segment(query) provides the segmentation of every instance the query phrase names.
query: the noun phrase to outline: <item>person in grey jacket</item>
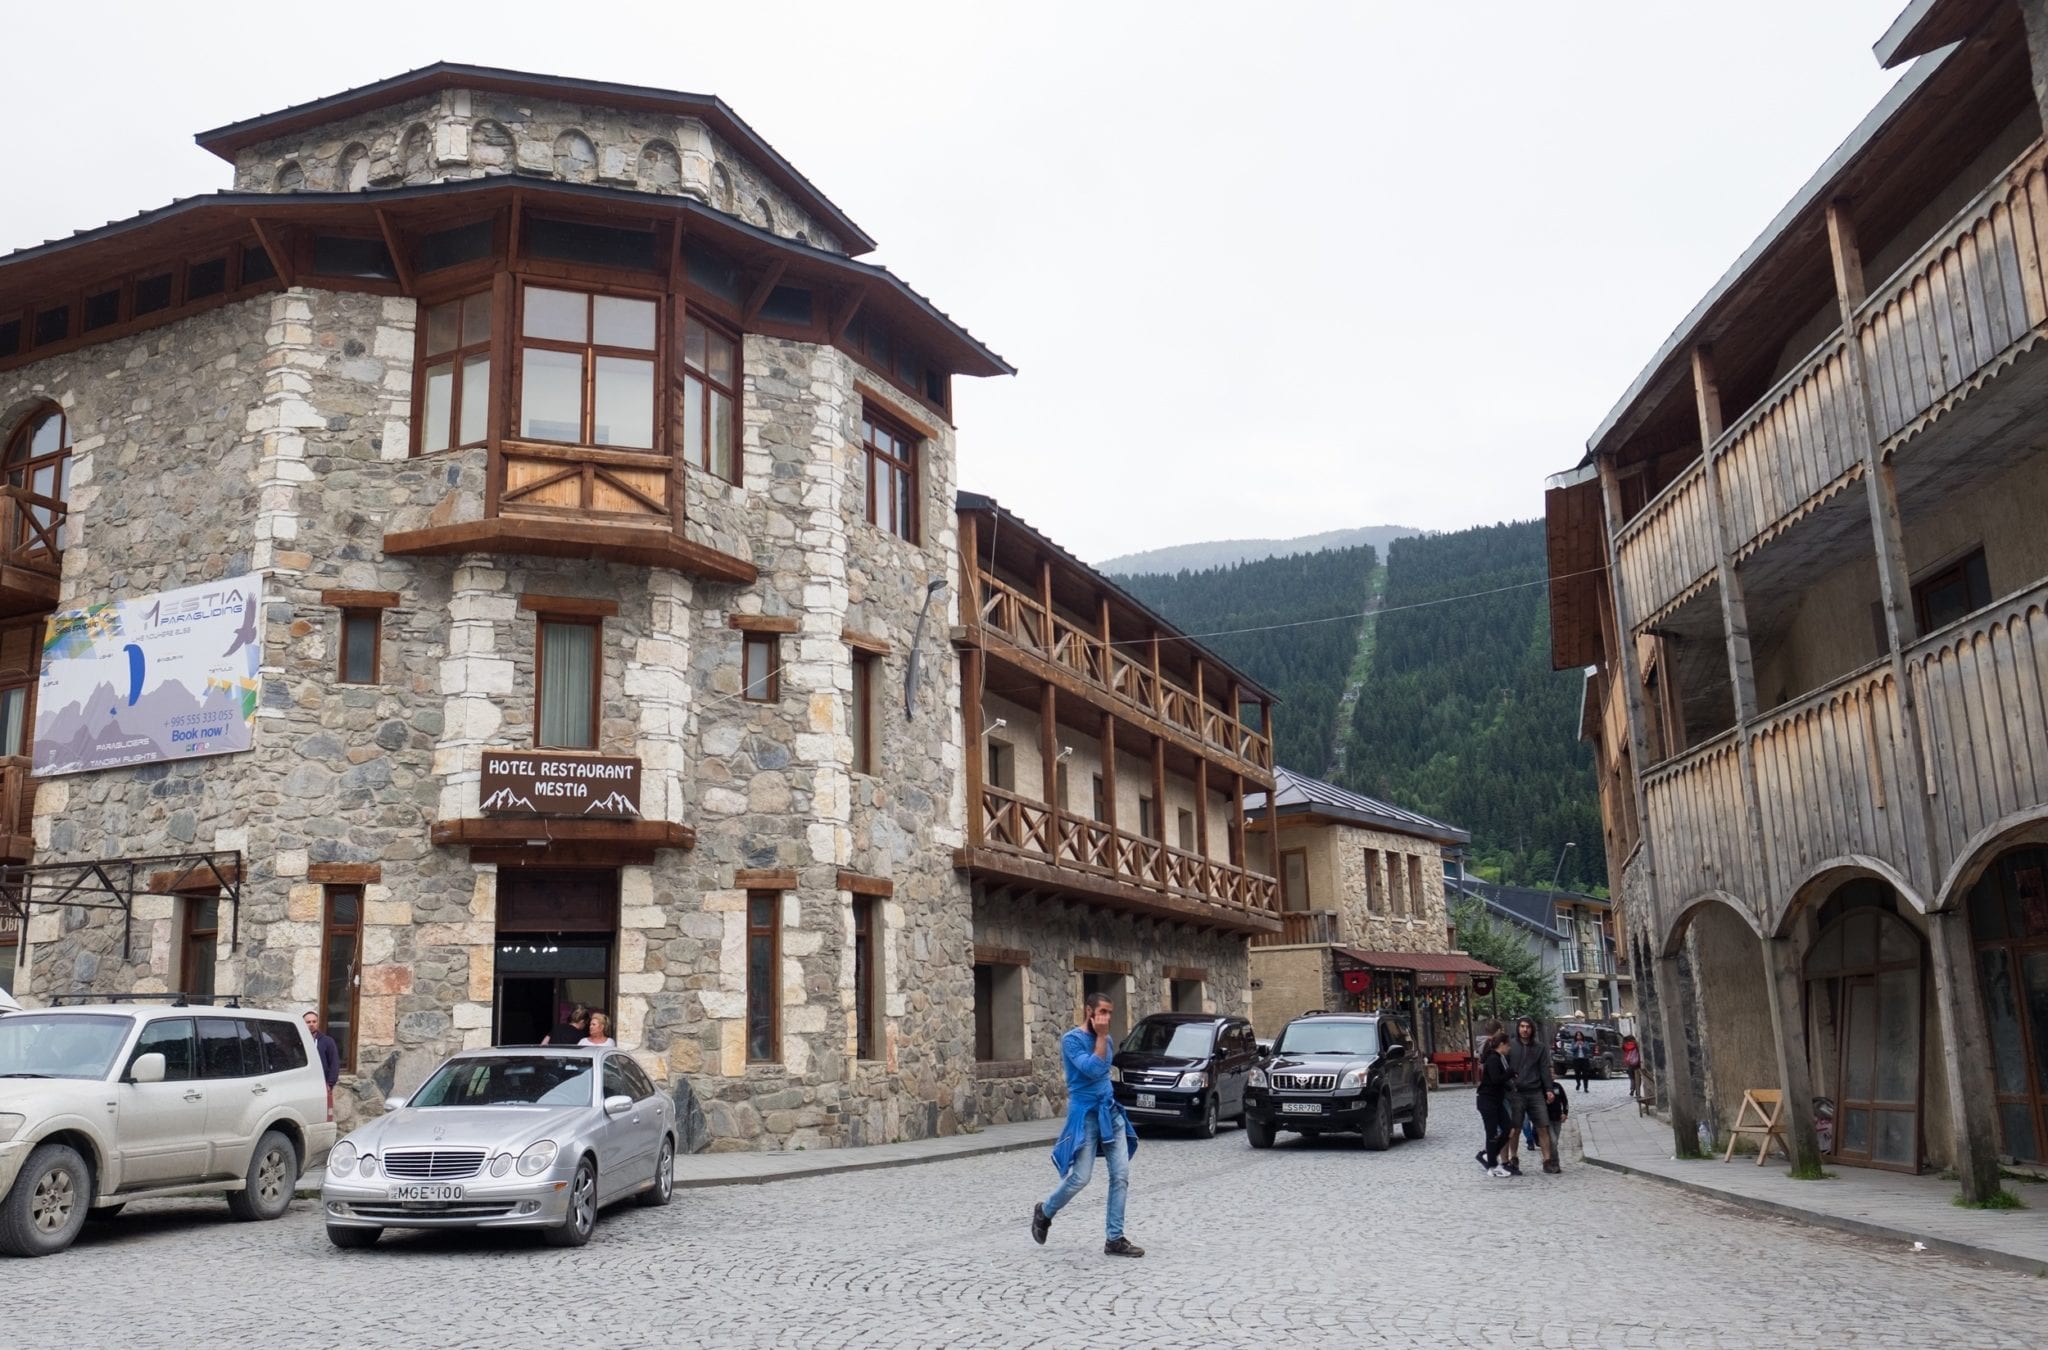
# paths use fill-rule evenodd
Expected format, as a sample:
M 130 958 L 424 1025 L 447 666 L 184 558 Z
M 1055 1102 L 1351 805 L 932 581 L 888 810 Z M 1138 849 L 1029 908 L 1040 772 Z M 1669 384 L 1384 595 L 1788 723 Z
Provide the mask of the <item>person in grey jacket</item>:
M 1558 1088 L 1552 1071 L 1549 1047 L 1544 1043 L 1532 1018 L 1525 1016 L 1518 1020 L 1514 1037 L 1507 1050 L 1510 1072 L 1509 1118 L 1518 1128 L 1525 1118 L 1534 1125 L 1543 1157 L 1543 1172 L 1554 1174 L 1561 1172 L 1551 1131 L 1548 1102 Z

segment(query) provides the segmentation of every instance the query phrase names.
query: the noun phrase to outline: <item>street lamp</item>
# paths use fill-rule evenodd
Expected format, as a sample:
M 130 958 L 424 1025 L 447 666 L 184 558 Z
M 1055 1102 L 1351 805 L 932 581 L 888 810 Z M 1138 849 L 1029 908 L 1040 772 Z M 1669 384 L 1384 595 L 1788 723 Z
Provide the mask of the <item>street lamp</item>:
M 1562 847 L 1554 873 L 1551 889 L 1556 891 L 1561 875 L 1562 867 L 1569 851 L 1577 847 L 1576 842 L 1565 842 Z

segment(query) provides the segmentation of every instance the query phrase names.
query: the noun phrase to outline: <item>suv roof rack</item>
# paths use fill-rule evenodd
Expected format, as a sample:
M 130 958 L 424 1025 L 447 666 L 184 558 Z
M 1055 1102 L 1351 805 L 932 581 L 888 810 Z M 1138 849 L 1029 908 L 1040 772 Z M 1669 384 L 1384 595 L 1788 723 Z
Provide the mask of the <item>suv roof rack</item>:
M 49 1002 L 50 1007 L 96 1003 L 119 1003 L 166 1002 L 175 1007 L 196 1006 L 218 1006 L 240 1010 L 240 995 L 219 995 L 179 991 L 164 993 L 74 993 L 51 995 Z

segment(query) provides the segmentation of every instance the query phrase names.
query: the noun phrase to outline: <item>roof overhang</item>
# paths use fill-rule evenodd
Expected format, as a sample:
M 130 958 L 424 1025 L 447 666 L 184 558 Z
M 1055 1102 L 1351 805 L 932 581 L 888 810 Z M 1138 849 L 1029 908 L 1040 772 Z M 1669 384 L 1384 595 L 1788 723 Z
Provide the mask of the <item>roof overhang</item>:
M 1881 67 L 1890 68 L 1966 38 L 1997 8 L 1998 0 L 1914 0 L 1898 16 L 1872 49 Z
M 1545 492 L 1546 541 L 1553 669 L 1559 670 L 1596 663 L 1601 655 L 1601 593 L 1606 584 L 1606 525 L 1600 485 L 1592 473 L 1553 477 Z
M 738 147 L 766 177 L 847 240 L 849 255 L 871 252 L 876 242 L 721 100 L 714 96 L 446 62 L 439 62 L 333 95 L 200 132 L 194 139 L 201 147 L 232 163 L 241 150 L 273 139 L 444 90 L 464 89 L 566 101 L 613 109 L 652 112 L 698 119 Z

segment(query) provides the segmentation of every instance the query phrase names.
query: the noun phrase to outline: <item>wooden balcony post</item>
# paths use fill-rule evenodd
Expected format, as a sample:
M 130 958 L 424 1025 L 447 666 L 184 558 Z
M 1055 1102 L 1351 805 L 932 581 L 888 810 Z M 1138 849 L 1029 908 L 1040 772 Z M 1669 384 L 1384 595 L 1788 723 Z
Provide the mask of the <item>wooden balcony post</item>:
M 1788 937 L 1764 938 L 1761 943 L 1780 1078 L 1788 1118 L 1787 1141 L 1793 1171 L 1802 1175 L 1817 1175 L 1820 1168 L 1820 1153 L 1812 1107 L 1813 1089 L 1808 1053 L 1803 995 L 1804 979 L 1795 943 Z
M 959 521 L 959 538 L 961 581 L 957 600 L 960 610 L 960 622 L 963 627 L 977 628 L 981 621 L 980 561 L 978 543 L 978 521 L 972 512 L 962 512 Z
M 1052 655 L 1056 644 L 1054 628 L 1054 612 L 1052 583 L 1053 569 L 1050 559 L 1041 557 L 1039 572 L 1039 602 L 1042 608 L 1042 621 L 1041 640 L 1048 656 Z
M 1209 837 L 1207 800 L 1209 795 L 1208 760 L 1204 757 L 1198 757 L 1196 763 L 1195 791 L 1196 795 L 1195 824 L 1196 850 L 1206 862 L 1209 858 Z
M 1150 633 L 1150 663 L 1152 675 L 1152 710 L 1163 720 L 1171 721 L 1167 713 L 1167 704 L 1161 658 L 1161 640 L 1157 629 L 1153 628 Z
M 968 803 L 968 843 L 972 848 L 983 844 L 983 754 L 982 733 L 983 653 L 977 645 L 967 645 L 962 652 L 962 702 L 965 778 Z
M 1152 742 L 1153 835 L 1160 846 L 1155 867 L 1161 885 L 1167 882 L 1167 858 L 1166 849 L 1168 838 L 1165 815 L 1166 799 L 1165 743 L 1163 738 L 1153 735 Z
M 1116 835 L 1117 830 L 1116 719 L 1113 713 L 1103 711 L 1101 725 L 1101 758 L 1103 785 L 1103 824 L 1109 836 L 1108 862 L 1112 873 L 1120 875 Z
M 1244 805 L 1246 793 L 1244 775 L 1240 772 L 1233 774 L 1230 815 L 1227 825 L 1227 841 L 1230 864 L 1244 870 L 1249 870 L 1245 833 L 1246 815 Z
M 1276 754 L 1274 737 L 1272 700 L 1268 698 L 1261 698 L 1261 730 L 1267 746 L 1267 761 L 1264 767 L 1270 770 L 1277 770 Z
M 1056 863 L 1060 860 L 1060 815 L 1064 803 L 1058 791 L 1058 777 L 1060 766 L 1057 727 L 1056 687 L 1049 681 L 1043 681 L 1040 687 L 1040 724 L 1041 784 L 1048 811 L 1048 850 Z

